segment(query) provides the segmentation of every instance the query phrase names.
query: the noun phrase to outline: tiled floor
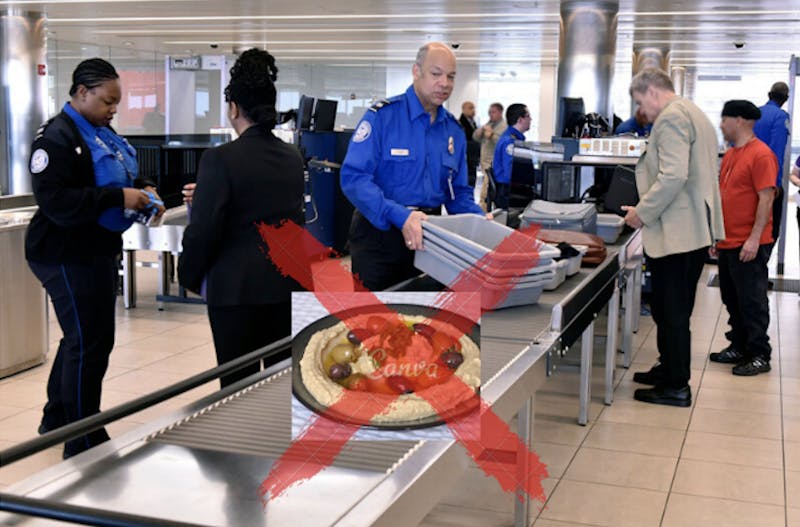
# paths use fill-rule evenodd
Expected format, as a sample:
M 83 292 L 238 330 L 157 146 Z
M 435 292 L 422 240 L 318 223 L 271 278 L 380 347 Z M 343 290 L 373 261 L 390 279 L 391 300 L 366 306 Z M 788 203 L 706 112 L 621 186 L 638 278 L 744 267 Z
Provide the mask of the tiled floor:
M 645 317 L 634 340 L 636 351 L 631 370 L 618 369 L 619 378 L 613 406 L 603 406 L 601 368 L 594 368 L 592 419 L 586 427 L 577 426 L 577 374 L 563 372 L 550 379 L 535 400 L 534 448 L 549 468 L 547 502 L 539 505 L 535 527 L 607 526 L 611 527 L 774 526 L 800 527 L 800 440 L 800 370 L 800 323 L 800 297 L 792 293 L 770 293 L 771 317 L 770 335 L 774 353 L 772 373 L 750 378 L 732 377 L 729 366 L 707 362 L 707 354 L 725 346 L 726 313 L 719 299 L 719 290 L 704 286 L 714 268 L 709 265 L 701 281 L 693 324 L 692 384 L 694 404 L 688 409 L 646 405 L 632 400 L 632 392 L 639 386 L 631 381 L 633 371 L 649 368 L 656 356 L 655 330 L 651 319 Z M 455 526 L 512 526 L 512 500 L 503 495 L 495 483 L 473 467 L 461 484 L 423 522 L 424 527 Z M 477 500 L 481 495 L 495 496 L 494 500 Z
M 535 527 L 605 526 L 614 527 L 769 526 L 800 527 L 800 298 L 796 294 L 770 293 L 772 322 L 770 328 L 774 356 L 772 373 L 751 378 L 732 377 L 727 366 L 707 362 L 707 354 L 724 346 L 725 313 L 717 289 L 704 286 L 713 267 L 708 267 L 701 282 L 693 324 L 692 386 L 695 404 L 687 409 L 646 405 L 633 401 L 632 371 L 649 368 L 656 357 L 655 333 L 651 318 L 642 318 L 640 331 L 634 336 L 634 364 L 630 370 L 617 369 L 619 377 L 613 406 L 603 406 L 601 370 L 595 367 L 590 422 L 586 427 L 577 426 L 577 373 L 562 372 L 551 378 L 535 398 L 535 450 L 548 466 L 549 476 L 543 483 L 548 499 L 536 507 Z M 131 311 L 118 308 L 117 342 L 104 386 L 104 409 L 214 365 L 213 349 L 204 307 L 171 304 L 161 313 L 154 308 L 155 270 L 139 269 L 140 305 Z M 453 481 L 453 490 L 421 523 L 426 527 L 453 526 L 511 526 L 514 497 L 501 491 L 496 482 L 472 466 L 466 475 Z M 34 435 L 40 415 L 49 363 L 0 381 L 0 450 Z M 0 491 L 22 478 L 60 460 L 60 449 L 55 448 L 0 470 Z M 214 389 L 205 387 L 109 426 L 111 434 L 116 436 Z M 51 316 L 51 350 L 56 347 L 60 329 Z M 787 267 L 787 276 L 797 276 L 796 262 Z

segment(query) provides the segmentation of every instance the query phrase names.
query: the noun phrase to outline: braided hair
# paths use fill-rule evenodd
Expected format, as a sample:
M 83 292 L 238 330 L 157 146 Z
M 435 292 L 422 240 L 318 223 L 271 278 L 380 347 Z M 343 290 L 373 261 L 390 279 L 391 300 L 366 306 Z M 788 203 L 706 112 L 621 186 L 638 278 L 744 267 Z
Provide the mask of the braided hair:
M 69 93 L 70 96 L 74 96 L 77 92 L 79 85 L 83 85 L 88 89 L 94 88 L 107 81 L 117 79 L 120 77 L 112 64 L 100 58 L 93 58 L 82 61 L 75 69 L 72 74 L 72 84 Z
M 274 128 L 277 120 L 277 112 L 275 106 L 277 93 L 274 83 L 277 79 L 278 68 L 275 64 L 275 58 L 266 51 L 253 48 L 242 53 L 230 71 L 230 81 L 224 92 L 226 102 L 235 102 L 246 117 L 266 130 Z

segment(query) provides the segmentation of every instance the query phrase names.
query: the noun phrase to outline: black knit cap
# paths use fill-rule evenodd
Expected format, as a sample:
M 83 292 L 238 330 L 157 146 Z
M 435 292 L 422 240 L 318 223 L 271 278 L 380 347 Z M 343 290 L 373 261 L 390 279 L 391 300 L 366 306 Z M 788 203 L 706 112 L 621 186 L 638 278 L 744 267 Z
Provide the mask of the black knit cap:
M 725 103 L 722 112 L 722 117 L 741 117 L 748 120 L 759 120 L 761 116 L 761 110 L 751 102 L 746 100 L 730 100 Z

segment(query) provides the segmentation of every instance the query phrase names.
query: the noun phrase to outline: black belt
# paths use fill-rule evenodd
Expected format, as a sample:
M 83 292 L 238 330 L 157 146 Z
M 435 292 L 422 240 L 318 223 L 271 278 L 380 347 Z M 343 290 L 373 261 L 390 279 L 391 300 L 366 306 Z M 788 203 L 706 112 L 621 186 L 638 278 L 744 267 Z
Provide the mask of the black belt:
M 441 207 L 430 208 L 426 207 L 408 206 L 407 208 L 412 210 L 416 210 L 422 212 L 427 215 L 434 215 L 438 216 L 441 215 Z

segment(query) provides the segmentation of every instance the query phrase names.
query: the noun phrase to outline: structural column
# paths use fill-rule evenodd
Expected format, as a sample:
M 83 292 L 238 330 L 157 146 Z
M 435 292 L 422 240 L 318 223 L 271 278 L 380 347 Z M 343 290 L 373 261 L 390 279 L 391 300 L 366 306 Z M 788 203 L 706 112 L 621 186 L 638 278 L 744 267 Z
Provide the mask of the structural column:
M 656 47 L 642 47 L 634 50 L 633 75 L 635 75 L 644 69 L 649 68 L 656 68 L 664 71 L 668 71 L 668 53 L 661 49 Z
M 614 0 L 563 0 L 561 4 L 561 21 L 559 51 L 557 102 L 563 97 L 583 98 L 586 113 L 595 112 L 605 116 L 611 123 L 612 109 L 610 93 L 613 79 L 616 49 L 616 40 L 619 2 Z
M 675 93 L 680 96 L 685 96 L 685 89 L 686 69 L 683 67 L 671 67 L 671 78 L 675 89 Z
M 0 149 L 0 195 L 32 193 L 32 188 L 28 168 L 31 144 L 36 131 L 44 121 L 46 113 L 47 74 L 46 67 L 46 18 L 40 13 L 8 9 L 0 12 Z

